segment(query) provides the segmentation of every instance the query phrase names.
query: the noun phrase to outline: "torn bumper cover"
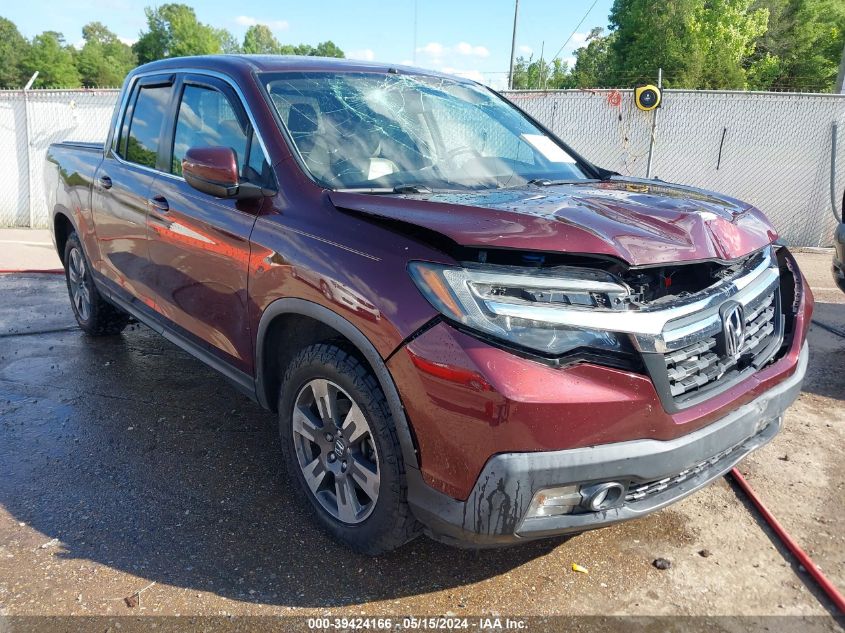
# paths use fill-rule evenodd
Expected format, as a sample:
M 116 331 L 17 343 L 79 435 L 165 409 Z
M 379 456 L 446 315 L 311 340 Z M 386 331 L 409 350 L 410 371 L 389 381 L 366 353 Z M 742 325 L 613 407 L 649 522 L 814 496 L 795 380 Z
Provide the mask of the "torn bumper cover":
M 568 450 L 497 454 L 488 461 L 466 501 L 456 500 L 427 486 L 417 472 L 410 480 L 409 500 L 416 516 L 429 527 L 431 537 L 460 546 L 479 547 L 502 545 L 519 541 L 577 532 L 643 516 L 666 506 L 694 492 L 726 472 L 748 454 L 771 440 L 779 432 L 784 411 L 798 397 L 807 367 L 808 349 L 805 343 L 801 351 L 798 364 L 792 376 L 726 416 L 699 430 L 670 441 L 636 440 Z M 583 501 L 568 513 L 549 516 L 529 516 L 533 500 L 539 491 L 560 488 L 577 491 Z M 589 510 L 589 494 L 610 482 L 621 484 L 621 490 L 613 507 L 594 511 Z

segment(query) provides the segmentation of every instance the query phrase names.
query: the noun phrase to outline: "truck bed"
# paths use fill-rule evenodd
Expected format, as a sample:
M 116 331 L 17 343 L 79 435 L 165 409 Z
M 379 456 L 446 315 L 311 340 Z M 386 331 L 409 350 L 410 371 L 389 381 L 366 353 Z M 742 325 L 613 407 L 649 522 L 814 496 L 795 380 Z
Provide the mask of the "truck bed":
M 78 150 L 102 152 L 104 147 L 104 142 L 91 142 L 67 140 L 65 141 L 57 142 L 51 144 L 51 148 L 62 148 Z

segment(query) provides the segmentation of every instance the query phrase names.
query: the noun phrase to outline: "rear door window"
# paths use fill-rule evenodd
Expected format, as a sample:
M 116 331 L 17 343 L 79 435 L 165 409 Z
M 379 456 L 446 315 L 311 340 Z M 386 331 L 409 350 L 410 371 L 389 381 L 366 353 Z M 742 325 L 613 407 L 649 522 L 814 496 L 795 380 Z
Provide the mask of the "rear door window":
M 130 162 L 152 168 L 156 167 L 160 142 L 162 138 L 169 105 L 172 94 L 173 85 L 156 85 L 146 86 L 142 85 L 137 88 L 136 97 L 130 118 L 124 125 L 122 134 L 125 138 L 121 138 L 118 143 L 118 152 L 121 157 Z

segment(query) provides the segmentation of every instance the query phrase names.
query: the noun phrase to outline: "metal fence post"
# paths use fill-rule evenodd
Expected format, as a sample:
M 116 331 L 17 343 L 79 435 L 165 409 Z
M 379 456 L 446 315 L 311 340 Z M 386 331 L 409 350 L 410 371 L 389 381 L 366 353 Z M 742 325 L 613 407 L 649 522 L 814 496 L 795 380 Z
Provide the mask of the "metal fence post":
M 831 148 L 830 171 L 830 189 L 831 207 L 834 218 L 837 223 L 842 221 L 845 216 L 845 208 L 841 209 L 842 216 L 837 211 L 838 197 L 836 189 L 836 176 L 837 166 L 836 162 L 837 146 L 837 137 L 838 127 L 836 122 L 833 121 L 831 133 Z M 843 205 L 845 205 L 845 195 L 843 195 Z
M 651 178 L 651 173 L 654 147 L 658 114 L 662 105 L 662 100 L 660 106 L 654 109 L 653 114 L 649 146 L 646 170 L 646 179 Z M 658 68 L 658 89 L 662 89 L 662 68 Z
M 35 223 L 34 212 L 34 206 L 32 200 L 33 181 L 32 178 L 32 152 L 31 141 L 32 137 L 31 120 L 29 109 L 29 87 L 37 74 L 35 74 L 23 91 L 25 130 L 25 150 L 27 174 L 27 182 L 29 206 L 29 222 L 28 227 L 33 228 Z

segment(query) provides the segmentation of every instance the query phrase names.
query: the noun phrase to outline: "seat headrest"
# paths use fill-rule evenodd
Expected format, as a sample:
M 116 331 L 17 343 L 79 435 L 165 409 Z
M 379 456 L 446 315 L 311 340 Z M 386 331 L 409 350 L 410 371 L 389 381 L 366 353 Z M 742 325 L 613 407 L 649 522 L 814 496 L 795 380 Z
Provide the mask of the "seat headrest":
M 290 107 L 288 116 L 287 125 L 291 134 L 296 135 L 310 134 L 316 131 L 318 126 L 317 121 L 317 115 L 315 110 L 310 104 L 295 104 Z

